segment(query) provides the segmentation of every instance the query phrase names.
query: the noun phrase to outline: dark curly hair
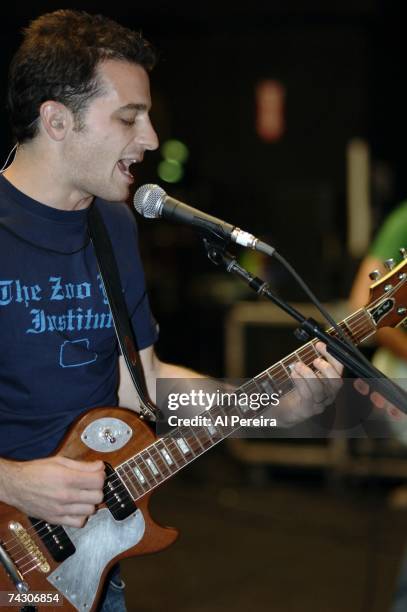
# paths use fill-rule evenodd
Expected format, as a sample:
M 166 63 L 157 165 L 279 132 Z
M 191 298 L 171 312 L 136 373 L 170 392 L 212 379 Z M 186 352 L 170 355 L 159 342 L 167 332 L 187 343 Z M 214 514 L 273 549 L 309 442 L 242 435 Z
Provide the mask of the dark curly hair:
M 89 101 L 103 92 L 101 85 L 97 77 L 97 65 L 105 59 L 115 59 L 128 61 L 143 66 L 148 72 L 152 69 L 156 60 L 155 52 L 149 42 L 144 39 L 140 32 L 134 32 L 110 19 L 100 15 L 91 15 L 85 12 L 69 10 L 59 10 L 41 16 L 32 22 L 24 32 L 24 38 L 10 65 L 7 103 L 12 129 L 17 142 L 22 143 L 31 140 L 38 132 L 39 108 L 45 100 L 55 100 L 67 106 L 74 114 L 77 127 L 80 126 L 81 116 Z

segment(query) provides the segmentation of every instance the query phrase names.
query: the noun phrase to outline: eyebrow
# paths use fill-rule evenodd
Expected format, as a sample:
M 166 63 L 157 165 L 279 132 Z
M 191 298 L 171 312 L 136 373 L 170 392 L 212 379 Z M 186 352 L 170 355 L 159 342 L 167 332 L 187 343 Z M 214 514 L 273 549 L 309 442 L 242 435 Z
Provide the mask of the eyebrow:
M 129 110 L 144 111 L 148 111 L 149 107 L 145 104 L 141 103 L 135 104 L 137 103 L 130 103 L 120 108 L 115 112 L 119 112 Z

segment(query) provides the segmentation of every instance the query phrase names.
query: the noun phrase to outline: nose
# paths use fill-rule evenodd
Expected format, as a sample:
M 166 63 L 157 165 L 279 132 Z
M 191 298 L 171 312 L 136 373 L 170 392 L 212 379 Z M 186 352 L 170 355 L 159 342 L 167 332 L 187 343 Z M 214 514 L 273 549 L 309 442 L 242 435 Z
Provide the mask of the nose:
M 152 124 L 151 119 L 147 115 L 143 131 L 138 137 L 137 140 L 139 144 L 141 143 L 145 150 L 149 150 L 154 151 L 159 147 L 159 140 L 156 132 Z

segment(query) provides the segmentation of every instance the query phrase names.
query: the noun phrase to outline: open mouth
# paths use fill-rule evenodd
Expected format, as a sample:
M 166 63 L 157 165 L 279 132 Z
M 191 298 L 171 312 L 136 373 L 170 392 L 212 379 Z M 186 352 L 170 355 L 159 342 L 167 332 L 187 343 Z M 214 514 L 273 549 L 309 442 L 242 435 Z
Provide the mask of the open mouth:
M 130 171 L 130 167 L 131 165 L 136 163 L 136 160 L 132 159 L 121 159 L 117 164 L 118 167 L 121 173 L 126 177 L 127 181 L 131 183 L 132 182 L 134 181 L 134 177 Z

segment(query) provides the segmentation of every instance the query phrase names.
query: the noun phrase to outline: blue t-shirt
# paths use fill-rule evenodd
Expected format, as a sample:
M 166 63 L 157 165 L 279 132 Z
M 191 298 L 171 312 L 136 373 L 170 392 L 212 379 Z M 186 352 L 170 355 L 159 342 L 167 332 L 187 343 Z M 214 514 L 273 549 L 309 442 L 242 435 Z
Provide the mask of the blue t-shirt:
M 102 286 L 93 249 L 87 235 L 87 210 L 63 211 L 42 204 L 23 194 L 0 175 L 0 446 L 0 457 L 23 459 L 44 457 L 52 453 L 75 417 L 92 407 L 117 405 L 118 361 L 118 348 L 109 307 Z M 98 206 L 109 232 L 120 273 L 123 290 L 139 349 L 152 345 L 157 340 L 157 327 L 150 311 L 138 248 L 137 229 L 133 215 L 126 205 L 98 200 L 93 204 Z

